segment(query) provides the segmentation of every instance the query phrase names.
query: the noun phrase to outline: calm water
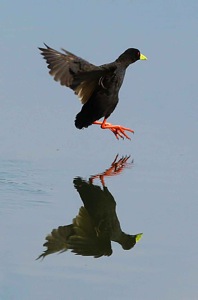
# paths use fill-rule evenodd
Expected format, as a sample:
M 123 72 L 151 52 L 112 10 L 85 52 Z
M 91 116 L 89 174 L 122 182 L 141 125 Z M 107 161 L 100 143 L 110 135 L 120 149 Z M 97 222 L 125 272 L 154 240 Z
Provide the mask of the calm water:
M 141 240 L 131 250 L 125 251 L 118 243 L 112 242 L 113 255 L 107 257 L 95 258 L 75 255 L 69 251 L 59 254 L 48 255 L 44 260 L 35 260 L 46 249 L 43 245 L 46 235 L 56 228 L 70 224 L 77 215 L 82 204 L 80 197 L 73 183 L 74 178 L 80 177 L 84 180 L 89 180 L 90 176 L 100 174 L 110 167 L 117 153 L 112 151 L 97 154 L 89 157 L 84 155 L 83 161 L 79 156 L 75 157 L 70 149 L 71 158 L 58 152 L 53 153 L 56 159 L 44 159 L 35 161 L 11 160 L 1 160 L 0 185 L 1 266 L 0 299 L 75 299 L 188 299 L 189 288 L 196 294 L 197 274 L 197 241 L 196 237 L 197 225 L 197 214 L 195 210 L 197 206 L 196 171 L 192 169 L 191 162 L 185 163 L 184 156 L 188 156 L 188 149 L 184 152 L 176 153 L 171 157 L 168 150 L 165 148 L 154 156 L 150 156 L 143 148 L 137 155 L 137 159 L 130 153 L 120 153 L 118 159 L 126 155 L 131 155 L 118 175 L 105 177 L 105 185 L 117 204 L 116 211 L 124 232 L 131 234 L 143 232 Z M 103 188 L 99 178 L 95 178 L 94 184 Z M 192 295 L 190 299 L 197 299 Z M 81 154 L 86 154 L 84 149 Z M 116 172 L 112 169 L 111 174 Z

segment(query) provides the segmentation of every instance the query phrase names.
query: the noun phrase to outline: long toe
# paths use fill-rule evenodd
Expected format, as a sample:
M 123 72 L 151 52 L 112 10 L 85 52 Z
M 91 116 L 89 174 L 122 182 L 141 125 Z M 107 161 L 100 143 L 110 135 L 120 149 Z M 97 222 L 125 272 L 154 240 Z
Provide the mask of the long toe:
M 114 134 L 117 139 L 119 140 L 119 137 L 123 139 L 124 139 L 124 138 L 121 132 L 120 133 L 118 129 L 110 128 L 109 128 Z
M 118 140 L 120 136 L 123 140 L 124 138 L 124 137 L 130 140 L 131 140 L 129 136 L 127 135 L 125 131 L 130 131 L 128 132 L 134 133 L 134 131 L 132 129 L 128 128 L 118 125 L 107 125 L 106 129 L 109 128 L 115 135 Z

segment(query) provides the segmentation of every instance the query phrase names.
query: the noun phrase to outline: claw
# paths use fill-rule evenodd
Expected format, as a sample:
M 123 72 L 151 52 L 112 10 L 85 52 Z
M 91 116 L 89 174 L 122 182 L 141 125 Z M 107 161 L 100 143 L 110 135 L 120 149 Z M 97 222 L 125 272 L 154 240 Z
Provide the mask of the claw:
M 122 139 L 126 138 L 130 140 L 131 140 L 129 136 L 127 135 L 125 131 L 130 131 L 128 132 L 134 133 L 134 130 L 130 129 L 131 128 L 124 127 L 120 125 L 113 125 L 110 123 L 106 122 L 106 119 L 104 119 L 103 122 L 97 121 L 96 120 L 93 124 L 101 125 L 101 128 L 104 129 L 108 129 L 112 131 L 117 139 L 122 138 Z

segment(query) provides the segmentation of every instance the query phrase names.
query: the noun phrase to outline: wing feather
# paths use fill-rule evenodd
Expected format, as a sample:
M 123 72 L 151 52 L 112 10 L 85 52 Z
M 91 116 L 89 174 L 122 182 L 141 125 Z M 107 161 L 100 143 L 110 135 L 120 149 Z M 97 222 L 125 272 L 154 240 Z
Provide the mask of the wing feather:
M 45 44 L 46 48 L 39 48 L 40 51 L 47 63 L 49 70 L 49 74 L 53 76 L 55 81 L 59 81 L 61 85 L 71 88 L 79 98 L 84 105 L 89 99 L 93 93 L 98 84 L 101 77 L 110 72 L 114 72 L 116 66 L 109 64 L 111 65 L 104 65 L 100 67 L 94 65 L 83 59 L 64 49 L 61 50 L 65 53 L 62 53 L 51 48 Z

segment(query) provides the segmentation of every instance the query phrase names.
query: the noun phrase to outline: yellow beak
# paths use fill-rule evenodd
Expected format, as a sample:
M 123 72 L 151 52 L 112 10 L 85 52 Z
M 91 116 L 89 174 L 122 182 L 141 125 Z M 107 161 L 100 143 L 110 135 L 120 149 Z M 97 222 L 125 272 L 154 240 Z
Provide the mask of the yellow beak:
M 144 233 L 139 233 L 141 234 L 137 234 L 136 237 L 136 243 L 140 240 L 143 234 Z
M 147 60 L 147 57 L 142 54 L 140 54 L 140 60 Z

